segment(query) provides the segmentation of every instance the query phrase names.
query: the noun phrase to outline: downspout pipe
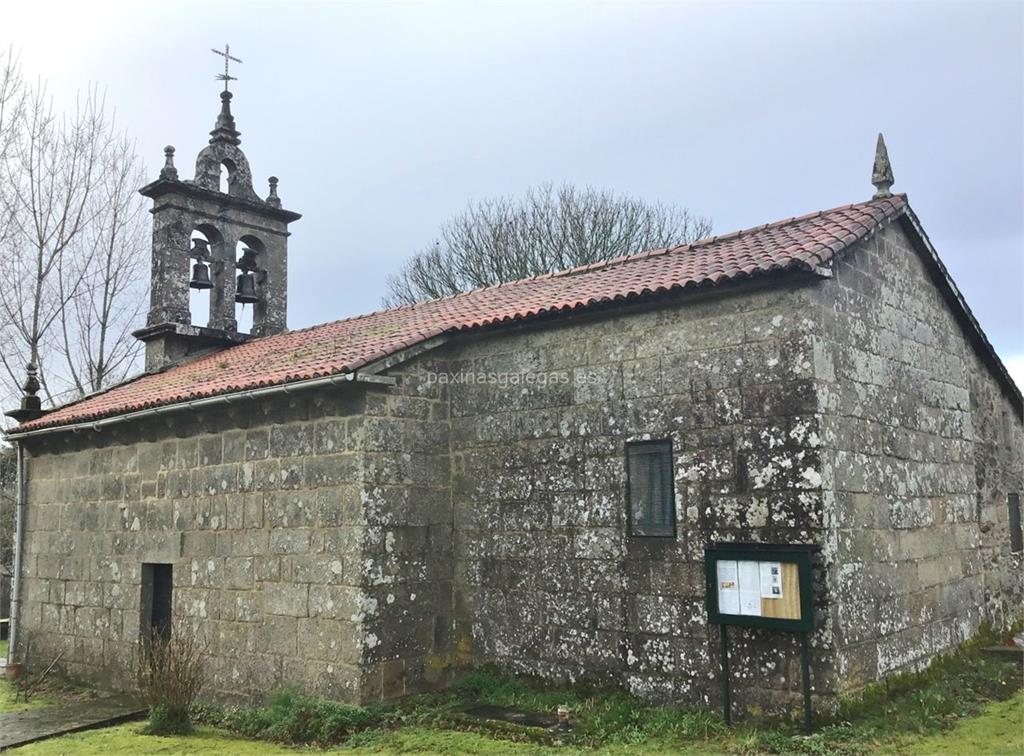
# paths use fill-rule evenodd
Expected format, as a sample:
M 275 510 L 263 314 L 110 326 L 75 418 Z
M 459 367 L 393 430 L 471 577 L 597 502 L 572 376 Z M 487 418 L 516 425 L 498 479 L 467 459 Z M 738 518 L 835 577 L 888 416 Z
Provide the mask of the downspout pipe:
M 16 658 L 16 646 L 20 620 L 21 600 L 21 583 L 23 548 L 27 500 L 27 473 L 23 445 L 16 441 L 16 501 L 14 547 L 14 558 L 12 582 L 11 611 L 9 635 L 8 662 Z

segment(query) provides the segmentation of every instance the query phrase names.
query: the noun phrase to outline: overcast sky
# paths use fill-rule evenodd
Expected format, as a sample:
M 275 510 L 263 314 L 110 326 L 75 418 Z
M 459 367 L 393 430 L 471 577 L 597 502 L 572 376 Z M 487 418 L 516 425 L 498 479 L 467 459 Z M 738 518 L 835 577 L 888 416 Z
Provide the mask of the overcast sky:
M 304 214 L 290 241 L 290 327 L 299 327 L 378 309 L 386 275 L 434 238 L 439 225 L 474 199 L 521 192 L 544 181 L 588 184 L 678 205 L 711 217 L 719 233 L 869 198 L 875 134 L 884 130 L 899 191 L 905 192 L 995 347 L 1024 385 L 1024 219 L 1024 4 L 928 3 L 703 4 L 650 2 L 366 3 L 290 2 L 36 3 L 5 4 L 0 42 L 20 50 L 26 74 L 46 78 L 59 101 L 94 82 L 102 86 L 155 178 L 165 144 L 176 145 L 179 168 L 186 176 L 217 115 L 219 59 L 208 50 L 228 42 L 240 58 L 233 110 L 261 195 L 268 175 L 278 175 L 284 206 Z

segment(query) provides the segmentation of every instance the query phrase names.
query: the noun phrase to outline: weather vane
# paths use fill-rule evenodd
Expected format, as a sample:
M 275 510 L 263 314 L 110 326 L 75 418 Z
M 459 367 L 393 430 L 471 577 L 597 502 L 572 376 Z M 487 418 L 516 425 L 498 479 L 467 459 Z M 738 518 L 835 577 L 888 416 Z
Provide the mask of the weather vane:
M 225 87 L 225 91 L 228 91 L 229 81 L 238 79 L 229 74 L 229 62 L 233 61 L 240 64 L 242 63 L 241 59 L 230 55 L 230 47 L 226 42 L 224 51 L 211 48 L 211 51 L 224 58 L 224 73 L 215 75 L 216 80 L 224 81 Z

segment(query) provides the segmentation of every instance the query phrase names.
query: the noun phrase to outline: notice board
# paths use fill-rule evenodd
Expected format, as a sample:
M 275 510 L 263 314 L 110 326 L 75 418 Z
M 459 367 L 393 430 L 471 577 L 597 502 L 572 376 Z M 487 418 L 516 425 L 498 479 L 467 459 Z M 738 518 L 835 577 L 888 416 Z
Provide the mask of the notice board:
M 813 591 L 811 569 L 811 555 L 818 547 L 802 544 L 718 543 L 705 549 L 706 601 L 710 623 L 741 625 L 807 632 L 813 628 Z

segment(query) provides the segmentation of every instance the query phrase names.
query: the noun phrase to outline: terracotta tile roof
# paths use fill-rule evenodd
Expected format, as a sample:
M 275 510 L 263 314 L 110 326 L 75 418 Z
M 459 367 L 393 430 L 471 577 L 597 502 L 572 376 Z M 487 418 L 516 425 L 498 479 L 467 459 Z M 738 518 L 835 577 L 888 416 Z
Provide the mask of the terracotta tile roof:
M 17 431 L 74 423 L 221 394 L 349 372 L 435 336 L 669 292 L 704 285 L 713 285 L 762 274 L 827 265 L 832 257 L 904 211 L 906 198 L 900 196 L 849 205 L 711 238 L 680 247 L 652 251 L 417 304 L 258 339 L 211 354 L 160 373 L 147 374 L 54 411 L 37 420 L 18 426 Z

